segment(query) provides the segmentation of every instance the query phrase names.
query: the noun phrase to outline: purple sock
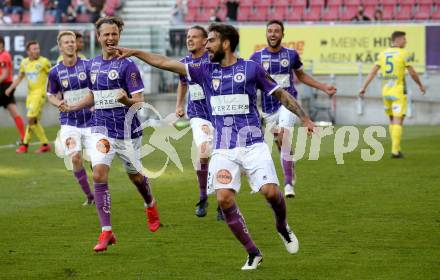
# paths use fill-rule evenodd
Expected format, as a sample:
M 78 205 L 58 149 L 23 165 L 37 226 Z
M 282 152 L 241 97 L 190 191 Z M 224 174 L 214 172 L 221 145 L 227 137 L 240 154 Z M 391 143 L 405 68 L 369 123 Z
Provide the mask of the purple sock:
M 149 205 L 152 201 L 153 198 L 151 190 L 149 184 L 148 178 L 144 176 L 141 184 L 135 184 L 139 192 L 143 198 L 145 202 L 145 203 Z
M 278 231 L 282 229 L 286 228 L 287 224 L 286 219 L 286 206 L 283 194 L 279 191 L 277 196 L 276 199 L 272 200 L 267 200 L 268 202 L 271 206 L 273 210 L 275 217 L 276 223 L 276 227 Z
M 226 222 L 231 230 L 235 236 L 241 243 L 245 248 L 248 253 L 258 254 L 259 250 L 254 243 L 249 233 L 244 219 L 235 203 L 234 205 L 228 209 L 222 209 L 223 214 Z
M 94 197 L 92 193 L 91 194 L 90 186 L 88 180 L 87 174 L 84 168 L 81 169 L 81 170 L 74 172 L 74 175 L 76 178 L 83 191 L 86 195 L 89 200 L 92 200 Z
M 208 168 L 208 164 L 201 164 L 200 168 L 201 169 L 196 171 L 197 176 L 198 180 L 200 196 L 200 200 L 208 199 L 207 198 L 207 184 Z
M 295 177 L 294 172 L 294 161 L 289 159 L 291 159 L 291 156 L 283 157 L 285 156 L 281 155 L 281 164 L 283 168 L 284 178 L 285 185 L 286 184 L 292 184 L 294 177 Z
M 111 227 L 110 216 L 111 205 L 111 201 L 110 192 L 109 192 L 107 183 L 96 183 L 94 184 L 95 192 L 95 202 L 101 226 L 102 227 Z

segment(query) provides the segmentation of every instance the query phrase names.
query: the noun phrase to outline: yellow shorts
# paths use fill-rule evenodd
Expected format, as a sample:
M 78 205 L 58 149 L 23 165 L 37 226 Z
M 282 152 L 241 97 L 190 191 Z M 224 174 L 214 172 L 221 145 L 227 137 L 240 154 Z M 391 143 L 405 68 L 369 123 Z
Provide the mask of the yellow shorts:
M 28 118 L 38 118 L 40 117 L 46 100 L 46 96 L 42 95 L 32 96 L 34 95 L 32 95 L 27 97 L 26 101 L 27 115 Z
M 403 95 L 391 95 L 383 96 L 383 99 L 385 112 L 388 116 L 401 117 L 406 115 L 407 109 L 407 96 L 402 94 Z

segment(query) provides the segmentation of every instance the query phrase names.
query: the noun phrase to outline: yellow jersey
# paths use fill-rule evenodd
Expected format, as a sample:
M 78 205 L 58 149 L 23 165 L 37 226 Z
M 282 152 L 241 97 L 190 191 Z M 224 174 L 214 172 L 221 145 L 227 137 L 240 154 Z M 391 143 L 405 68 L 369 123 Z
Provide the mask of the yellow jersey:
M 46 86 L 49 72 L 51 67 L 51 62 L 46 58 L 41 56 L 35 60 L 31 60 L 28 58 L 23 59 L 20 65 L 20 73 L 24 74 L 28 82 L 28 90 L 29 90 L 28 94 L 31 95 L 37 94 L 41 94 L 46 95 Z
M 395 96 L 402 95 L 406 94 L 405 73 L 406 67 L 410 65 L 410 59 L 409 53 L 405 50 L 401 48 L 391 47 L 380 53 L 376 65 L 380 67 L 380 74 L 382 78 L 382 92 L 383 96 Z

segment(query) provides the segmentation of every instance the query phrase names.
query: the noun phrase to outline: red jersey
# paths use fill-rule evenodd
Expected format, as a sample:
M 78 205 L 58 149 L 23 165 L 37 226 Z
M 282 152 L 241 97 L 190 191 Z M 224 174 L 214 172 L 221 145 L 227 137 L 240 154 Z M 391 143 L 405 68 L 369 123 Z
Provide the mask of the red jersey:
M 5 50 L 0 53 L 0 74 L 7 69 L 8 71 L 9 72 L 7 78 L 2 82 L 7 82 L 12 83 L 13 81 L 13 71 L 11 55 Z

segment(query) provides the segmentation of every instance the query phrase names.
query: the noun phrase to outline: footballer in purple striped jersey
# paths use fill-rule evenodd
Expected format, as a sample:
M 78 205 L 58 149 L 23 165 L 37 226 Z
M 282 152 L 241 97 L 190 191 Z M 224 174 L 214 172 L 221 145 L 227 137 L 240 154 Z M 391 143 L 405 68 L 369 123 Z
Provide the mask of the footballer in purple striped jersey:
M 72 104 L 77 102 L 86 97 L 89 93 L 86 70 L 88 61 L 78 58 L 76 52 L 76 35 L 71 31 L 63 31 L 58 34 L 57 38 L 58 46 L 63 57 L 61 61 L 50 70 L 48 78 L 47 89 L 47 93 L 49 102 L 58 108 L 62 103 L 61 99 L 68 104 Z M 67 156 L 71 158 L 74 175 L 87 198 L 84 205 L 90 205 L 94 204 L 94 197 L 90 189 L 87 174 L 84 168 L 81 153 L 83 145 L 87 149 L 90 142 L 92 120 L 92 113 L 89 108 L 84 108 L 76 111 L 68 112 L 60 112 L 60 121 L 61 127 L 59 135 L 63 152 Z
M 210 111 L 203 88 L 198 84 L 192 81 L 188 81 L 186 77 L 181 75 L 179 81 L 177 90 L 176 113 L 178 117 L 184 116 L 185 112 L 183 103 L 187 92 L 189 93 L 187 105 L 187 114 L 190 120 L 193 136 L 193 141 L 197 149 L 197 159 L 194 163 L 199 187 L 199 200 L 196 206 L 195 214 L 199 217 L 203 217 L 207 215 L 208 200 L 207 193 L 207 182 L 209 158 L 211 154 L 212 144 L 213 127 L 210 118 Z M 197 25 L 190 28 L 187 33 L 187 47 L 189 54 L 179 61 L 186 64 L 202 64 L 210 60 L 205 49 L 207 37 L 207 31 L 202 27 Z M 218 214 L 217 217 L 221 218 L 222 216 Z
M 209 164 L 208 191 L 215 190 L 218 202 L 223 212 L 225 221 L 234 235 L 245 248 L 249 256 L 242 270 L 256 269 L 263 259 L 260 251 L 252 240 L 243 217 L 235 201 L 236 195 L 240 188 L 241 171 L 245 172 L 253 190 L 262 194 L 274 211 L 276 223 L 276 228 L 288 252 L 292 254 L 296 253 L 299 248 L 298 240 L 287 223 L 285 198 L 278 188 L 278 181 L 274 166 L 268 146 L 264 143 L 256 101 L 258 88 L 266 94 L 276 96 L 284 106 L 299 116 L 309 133 L 313 133 L 314 125 L 294 98 L 277 84 L 264 70 L 260 65 L 252 61 L 237 58 L 234 53 L 239 41 L 239 34 L 233 26 L 221 24 L 212 24 L 209 28 L 208 38 L 206 48 L 209 52 L 210 62 L 203 64 L 184 64 L 161 55 L 123 48 L 117 48 L 121 57 L 135 56 L 153 66 L 187 76 L 189 81 L 196 81 L 203 89 L 212 111 L 211 119 L 215 128 L 215 147 Z
M 93 175 L 95 191 L 95 202 L 102 230 L 94 250 L 98 252 L 106 250 L 108 246 L 114 244 L 116 240 L 110 219 L 111 201 L 108 183 L 108 175 L 111 163 L 116 154 L 124 163 L 124 167 L 131 181 L 137 188 L 144 200 L 145 212 L 147 216 L 147 224 L 151 232 L 156 231 L 160 225 L 156 202 L 152 195 L 148 178 L 142 174 L 141 152 L 142 138 L 142 132 L 136 130 L 140 125 L 138 118 L 130 107 L 143 102 L 143 92 L 144 86 L 138 69 L 134 62 L 128 59 L 118 59 L 117 52 L 113 49 L 119 42 L 124 23 L 119 17 L 105 17 L 100 19 L 95 23 L 98 40 L 102 49 L 102 55 L 90 60 L 87 73 L 89 88 L 91 92 L 83 101 L 70 105 L 61 106 L 61 110 L 70 111 L 89 106 L 94 106 L 94 126 L 92 130 L 92 148 L 90 153 L 93 169 Z
M 286 48 L 281 45 L 284 34 L 284 26 L 282 22 L 278 20 L 272 20 L 267 23 L 266 35 L 268 46 L 254 53 L 250 59 L 261 65 L 282 88 L 289 92 L 295 98 L 297 98 L 297 92 L 294 86 L 294 76 L 296 75 L 300 81 L 307 85 L 321 90 L 325 92 L 330 96 L 336 93 L 336 88 L 330 85 L 323 84 L 315 80 L 304 72 L 302 63 L 298 53 L 292 49 Z M 273 95 L 262 94 L 261 99 L 263 118 L 266 128 L 266 140 L 269 141 L 269 137 L 271 133 L 275 134 L 277 147 L 281 154 L 280 158 L 284 176 L 284 181 L 285 185 L 284 189 L 286 197 L 294 197 L 295 193 L 294 189 L 295 183 L 295 166 L 292 154 L 291 146 L 290 131 L 294 126 L 296 119 L 295 115 L 282 105 Z

